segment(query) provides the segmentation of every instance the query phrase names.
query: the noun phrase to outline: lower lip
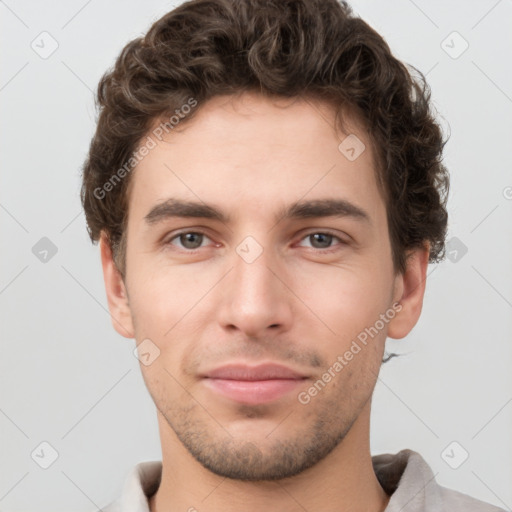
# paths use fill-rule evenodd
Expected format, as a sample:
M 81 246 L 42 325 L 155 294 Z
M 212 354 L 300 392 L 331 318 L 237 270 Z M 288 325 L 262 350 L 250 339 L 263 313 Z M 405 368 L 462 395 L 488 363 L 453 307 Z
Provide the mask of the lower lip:
M 302 383 L 304 379 L 280 379 L 256 381 L 241 381 L 235 380 L 206 378 L 205 382 L 211 389 L 228 398 L 235 401 L 251 405 L 261 404 L 271 402 L 280 398 L 294 390 Z

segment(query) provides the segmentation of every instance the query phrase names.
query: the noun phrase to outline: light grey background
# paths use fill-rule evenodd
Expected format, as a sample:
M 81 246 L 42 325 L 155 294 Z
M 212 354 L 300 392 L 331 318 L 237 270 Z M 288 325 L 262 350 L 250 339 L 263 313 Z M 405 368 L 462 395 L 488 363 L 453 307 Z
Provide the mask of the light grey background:
M 2 55 L 0 98 L 2 111 L 0 213 L 2 244 L 0 275 L 1 352 L 0 361 L 0 511 L 93 511 L 118 496 L 130 468 L 139 461 L 161 458 L 154 406 L 145 388 L 133 350 L 135 341 L 122 338 L 111 327 L 104 290 L 98 248 L 89 243 L 79 201 L 80 171 L 94 127 L 95 111 L 92 93 L 100 77 L 128 41 L 146 31 L 151 23 L 174 6 L 166 1 L 90 1 L 45 2 L 8 0 L 0 2 L 0 32 Z M 383 366 L 373 400 L 371 443 L 374 454 L 410 448 L 420 452 L 433 469 L 439 483 L 510 510 L 512 506 L 512 388 L 510 372 L 512 361 L 512 40 L 512 2 L 508 0 L 462 1 L 352 1 L 353 8 L 385 37 L 396 55 L 426 73 L 445 130 L 451 130 L 445 161 L 451 172 L 452 186 L 449 202 L 451 260 L 430 267 L 422 318 L 405 340 L 388 340 L 387 350 L 408 354 Z M 43 263 L 31 250 L 43 236 L 51 240 L 58 252 Z M 451 469 L 441 454 L 454 440 L 459 444 L 447 451 L 453 464 L 467 451 L 470 457 L 457 469 Z M 48 53 L 53 43 L 45 31 L 59 44 L 55 52 L 44 60 L 30 45 Z M 51 461 L 52 449 L 40 443 L 47 442 L 58 452 L 58 459 L 46 470 L 39 466 Z M 456 58 L 466 40 L 470 47 Z

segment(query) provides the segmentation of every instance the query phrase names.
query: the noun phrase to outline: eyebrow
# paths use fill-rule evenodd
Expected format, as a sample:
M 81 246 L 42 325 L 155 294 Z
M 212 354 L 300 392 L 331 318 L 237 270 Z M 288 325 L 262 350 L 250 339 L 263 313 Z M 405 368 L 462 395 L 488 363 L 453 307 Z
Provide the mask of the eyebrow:
M 305 201 L 300 200 L 280 210 L 276 215 L 275 222 L 294 219 L 306 219 L 324 217 L 347 217 L 370 224 L 371 220 L 370 215 L 360 207 L 344 199 L 318 199 Z M 149 226 L 174 217 L 191 218 L 202 218 L 216 220 L 226 224 L 230 223 L 231 217 L 217 208 L 202 202 L 188 201 L 175 198 L 169 198 L 153 207 L 143 219 Z

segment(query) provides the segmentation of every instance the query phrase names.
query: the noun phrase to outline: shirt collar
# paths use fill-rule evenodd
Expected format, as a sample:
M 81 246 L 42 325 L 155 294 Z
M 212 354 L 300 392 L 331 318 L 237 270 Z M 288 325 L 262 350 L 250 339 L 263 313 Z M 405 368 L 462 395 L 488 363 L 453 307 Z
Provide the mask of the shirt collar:
M 131 471 L 125 483 L 120 500 L 120 509 L 124 512 L 150 512 L 148 498 L 156 492 L 160 483 L 162 468 L 162 461 L 147 461 L 138 463 Z
M 440 512 L 444 511 L 440 488 L 430 467 L 419 453 L 408 449 L 404 449 L 396 454 L 382 454 L 373 456 L 372 461 L 375 473 L 382 487 L 391 497 L 384 512 Z

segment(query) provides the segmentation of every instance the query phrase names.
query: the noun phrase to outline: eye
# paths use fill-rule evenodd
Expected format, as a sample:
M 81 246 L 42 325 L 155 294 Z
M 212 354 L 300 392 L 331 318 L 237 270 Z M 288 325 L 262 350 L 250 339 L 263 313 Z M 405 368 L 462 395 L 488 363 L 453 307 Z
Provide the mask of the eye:
M 175 235 L 164 244 L 177 245 L 172 242 L 176 240 L 181 244 L 181 248 L 179 245 L 178 247 L 185 250 L 192 251 L 201 247 L 203 242 L 205 238 L 209 239 L 204 233 L 200 232 L 183 232 Z
M 327 232 L 313 232 L 306 235 L 302 240 L 308 240 L 312 241 L 313 248 L 321 250 L 322 249 L 327 249 L 336 250 L 336 248 L 332 249 L 332 243 L 334 239 L 341 243 L 337 245 L 344 245 L 345 243 L 341 238 L 331 233 Z M 323 252 L 329 252 L 328 250 Z
M 185 231 L 176 234 L 163 243 L 166 245 L 171 245 L 188 252 L 192 252 L 204 246 L 203 242 L 211 240 L 205 233 L 198 231 Z M 329 232 L 323 231 L 317 231 L 304 235 L 298 246 L 304 246 L 302 242 L 310 240 L 312 249 L 322 252 L 331 252 L 335 251 L 339 248 L 333 245 L 333 241 L 338 241 L 338 246 L 347 244 L 341 238 Z

